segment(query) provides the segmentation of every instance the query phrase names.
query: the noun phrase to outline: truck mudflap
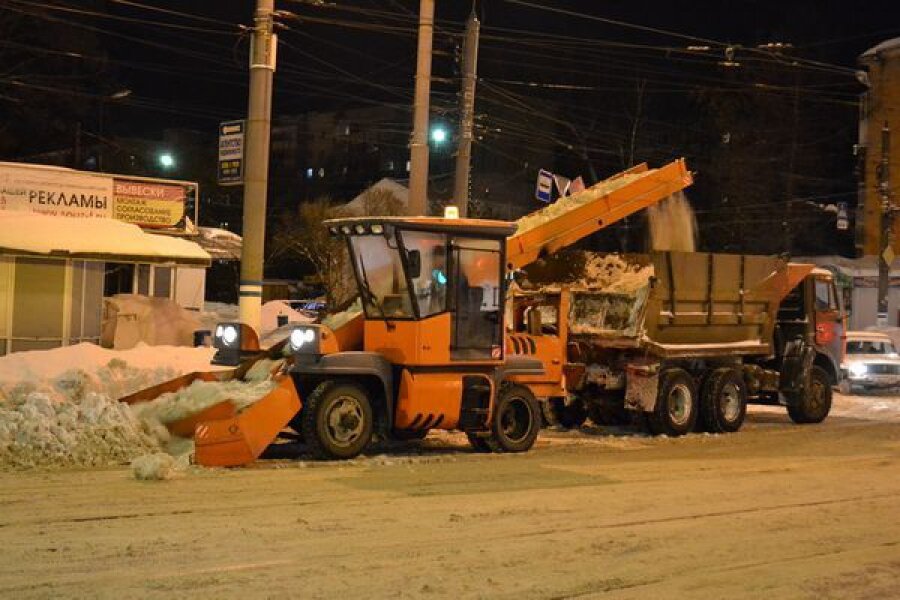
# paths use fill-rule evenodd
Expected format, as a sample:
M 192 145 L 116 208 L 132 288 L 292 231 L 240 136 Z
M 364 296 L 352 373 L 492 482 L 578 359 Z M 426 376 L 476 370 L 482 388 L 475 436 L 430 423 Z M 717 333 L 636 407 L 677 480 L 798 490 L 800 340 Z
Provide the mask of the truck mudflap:
M 232 408 L 231 415 L 205 420 L 198 419 L 194 430 L 195 450 L 195 463 L 204 466 L 241 466 L 254 462 L 276 439 L 281 432 L 301 409 L 302 403 L 290 375 L 276 377 L 277 387 L 261 399 L 237 415 Z M 214 407 L 222 411 L 222 404 Z
M 652 412 L 656 405 L 659 383 L 659 363 L 629 363 L 626 368 L 626 383 L 625 406 L 627 410 L 646 412 Z

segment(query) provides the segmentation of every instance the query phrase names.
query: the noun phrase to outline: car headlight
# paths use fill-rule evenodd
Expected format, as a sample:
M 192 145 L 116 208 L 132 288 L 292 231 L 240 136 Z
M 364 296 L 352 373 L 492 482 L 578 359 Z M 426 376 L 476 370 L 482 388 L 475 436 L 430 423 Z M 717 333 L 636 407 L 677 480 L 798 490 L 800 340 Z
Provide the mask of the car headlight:
M 854 362 L 849 365 L 849 372 L 852 377 L 862 377 L 866 375 L 868 370 L 867 366 L 863 363 L 859 362 Z
M 297 352 L 301 351 L 308 352 L 316 352 L 318 347 L 317 340 L 316 329 L 309 327 L 299 327 L 292 330 L 289 341 L 292 351 Z

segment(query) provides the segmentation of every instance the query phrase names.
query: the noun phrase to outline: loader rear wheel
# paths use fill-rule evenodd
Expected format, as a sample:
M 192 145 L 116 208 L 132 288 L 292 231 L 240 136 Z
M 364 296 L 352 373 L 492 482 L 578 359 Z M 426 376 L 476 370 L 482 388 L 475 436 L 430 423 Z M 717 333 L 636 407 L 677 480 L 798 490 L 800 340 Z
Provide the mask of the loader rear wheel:
M 689 373 L 679 368 L 670 368 L 659 375 L 658 395 L 654 410 L 646 415 L 650 431 L 656 435 L 681 436 L 693 430 L 697 418 L 698 408 L 698 396 L 695 382 Z
M 822 422 L 829 414 L 832 402 L 832 389 L 829 376 L 825 370 L 817 366 L 813 366 L 810 371 L 810 381 L 802 394 L 794 393 L 789 394 L 787 407 L 788 413 L 793 422 L 799 424 L 812 424 Z
M 371 441 L 373 430 L 373 413 L 370 400 L 366 390 L 350 381 L 323 382 L 311 394 L 301 412 L 301 426 L 303 437 L 313 454 L 322 459 L 347 459 L 357 457 Z
M 702 429 L 711 433 L 729 433 L 738 431 L 744 422 L 747 408 L 747 394 L 746 385 L 740 372 L 731 368 L 719 368 L 711 372 L 706 379 L 701 392 L 699 421 L 702 425 Z

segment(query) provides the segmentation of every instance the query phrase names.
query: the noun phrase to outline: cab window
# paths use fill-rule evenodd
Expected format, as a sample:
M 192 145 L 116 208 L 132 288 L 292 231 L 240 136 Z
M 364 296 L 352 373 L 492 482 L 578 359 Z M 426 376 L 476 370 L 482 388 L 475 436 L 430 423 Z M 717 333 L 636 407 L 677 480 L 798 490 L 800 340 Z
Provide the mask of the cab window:
M 818 311 L 838 311 L 836 296 L 834 292 L 834 286 L 831 281 L 824 279 L 816 279 L 815 284 L 815 309 Z

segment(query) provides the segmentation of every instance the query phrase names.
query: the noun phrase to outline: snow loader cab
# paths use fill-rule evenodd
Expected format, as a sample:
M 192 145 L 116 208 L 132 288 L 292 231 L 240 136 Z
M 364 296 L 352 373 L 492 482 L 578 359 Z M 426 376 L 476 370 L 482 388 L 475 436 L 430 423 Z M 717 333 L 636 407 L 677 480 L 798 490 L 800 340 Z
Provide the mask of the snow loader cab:
M 295 358 L 290 373 L 304 406 L 295 420 L 312 452 L 324 458 L 351 458 L 361 453 L 373 436 L 398 439 L 423 438 L 430 429 L 458 429 L 465 432 L 476 451 L 526 452 L 533 444 L 540 428 L 539 406 L 531 389 L 514 381 L 518 376 L 543 374 L 542 362 L 530 357 L 507 357 L 504 348 L 504 308 L 506 292 L 506 242 L 516 225 L 498 221 L 414 217 L 339 219 L 325 222 L 331 234 L 346 241 L 365 317 L 361 347 L 347 348 L 329 342 L 335 335 L 325 326 L 301 326 L 292 331 L 291 346 Z

